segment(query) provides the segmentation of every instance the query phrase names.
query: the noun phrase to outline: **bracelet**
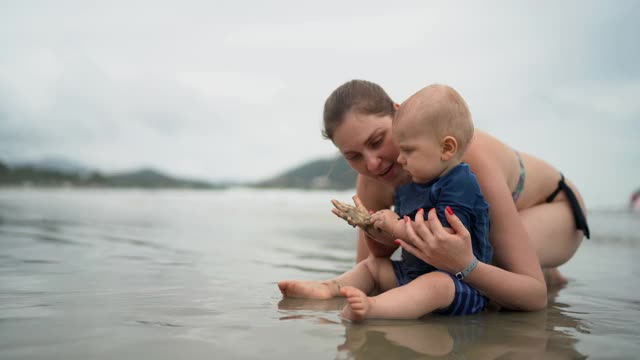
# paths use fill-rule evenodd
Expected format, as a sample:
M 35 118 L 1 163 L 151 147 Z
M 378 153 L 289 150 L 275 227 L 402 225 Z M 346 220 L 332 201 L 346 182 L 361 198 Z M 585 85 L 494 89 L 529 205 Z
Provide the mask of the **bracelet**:
M 475 269 L 478 263 L 478 259 L 474 256 L 473 259 L 470 264 L 465 267 L 462 271 L 455 274 L 455 277 L 460 280 L 462 280 L 469 275 L 469 273 Z

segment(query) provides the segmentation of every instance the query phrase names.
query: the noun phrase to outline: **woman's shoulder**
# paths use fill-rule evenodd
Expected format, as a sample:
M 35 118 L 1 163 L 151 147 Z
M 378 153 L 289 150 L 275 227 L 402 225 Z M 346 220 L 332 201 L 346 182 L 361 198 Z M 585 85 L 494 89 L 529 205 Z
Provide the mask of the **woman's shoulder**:
M 358 175 L 357 182 L 357 195 L 366 207 L 371 210 L 379 210 L 388 208 L 393 205 L 394 197 L 394 191 L 393 187 L 384 184 L 368 177 L 362 175 Z

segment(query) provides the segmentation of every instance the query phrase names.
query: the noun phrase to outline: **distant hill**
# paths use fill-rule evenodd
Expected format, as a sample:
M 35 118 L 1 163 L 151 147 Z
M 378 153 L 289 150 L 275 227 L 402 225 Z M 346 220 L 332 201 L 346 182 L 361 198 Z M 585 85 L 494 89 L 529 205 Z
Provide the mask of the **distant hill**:
M 221 189 L 236 186 L 245 186 L 261 188 L 333 189 L 342 190 L 355 188 L 356 173 L 340 155 L 332 158 L 311 161 L 293 168 L 267 180 L 252 184 L 234 183 L 212 183 L 205 181 L 186 179 L 171 176 L 153 169 L 140 169 L 112 174 L 106 174 L 71 161 L 57 159 L 49 161 L 45 160 L 36 162 L 7 164 L 0 161 L 0 186 L 53 186 L 92 187 L 119 187 L 205 189 Z
M 311 189 L 331 189 L 342 190 L 355 188 L 357 174 L 348 164 L 341 155 L 333 158 L 316 160 L 303 164 L 265 181 L 260 182 L 254 185 L 263 188 L 288 188 Z
M 151 169 L 144 169 L 110 175 L 101 173 L 97 171 L 86 171 L 76 172 L 77 168 L 67 170 L 55 169 L 47 167 L 28 165 L 13 165 L 9 166 L 0 162 L 0 186 L 32 185 L 37 186 L 63 186 L 86 187 L 131 187 L 154 188 L 177 188 L 200 189 L 216 189 L 221 188 L 225 186 L 202 181 L 176 178 Z
M 134 171 L 116 174 L 107 176 L 106 181 L 109 185 L 119 187 L 140 187 L 163 188 L 210 188 L 217 187 L 212 184 L 204 181 L 190 180 L 175 178 L 161 173 L 152 169 L 143 169 Z
M 63 173 L 85 175 L 95 171 L 95 170 L 79 162 L 62 157 L 50 156 L 36 160 L 7 162 L 6 166 L 13 168 L 31 168 L 41 170 L 46 170 Z

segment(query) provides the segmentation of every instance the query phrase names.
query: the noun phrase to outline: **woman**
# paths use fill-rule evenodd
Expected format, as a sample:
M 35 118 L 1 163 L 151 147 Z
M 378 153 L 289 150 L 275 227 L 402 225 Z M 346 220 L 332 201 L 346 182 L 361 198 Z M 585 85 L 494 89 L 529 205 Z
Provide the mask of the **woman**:
M 490 240 L 494 248 L 493 264 L 480 263 L 464 280 L 504 307 L 521 310 L 536 310 L 546 307 L 546 285 L 541 267 L 545 269 L 551 282 L 564 281 L 555 268 L 570 259 L 588 231 L 583 210 L 585 206 L 575 186 L 547 163 L 528 154 L 517 152 L 489 134 L 476 130 L 472 141 L 463 159 L 476 175 L 490 208 Z M 351 167 L 359 173 L 357 184 L 357 195 L 367 209 L 375 211 L 391 207 L 394 203 L 394 189 L 410 181 L 410 177 L 397 162 L 398 151 L 391 139 L 391 122 L 398 107 L 379 85 L 366 81 L 353 80 L 337 88 L 326 100 L 324 110 L 324 136 L 333 141 Z M 402 248 L 440 269 L 455 273 L 467 267 L 466 259 L 472 258 L 468 233 L 453 216 L 446 214 L 455 232 L 450 234 L 443 229 L 433 210 L 429 215 L 428 227 L 419 217 L 412 228 L 416 230 L 409 243 L 401 242 Z M 370 255 L 387 257 L 397 249 L 376 241 L 361 229 L 359 235 L 357 260 L 361 261 Z

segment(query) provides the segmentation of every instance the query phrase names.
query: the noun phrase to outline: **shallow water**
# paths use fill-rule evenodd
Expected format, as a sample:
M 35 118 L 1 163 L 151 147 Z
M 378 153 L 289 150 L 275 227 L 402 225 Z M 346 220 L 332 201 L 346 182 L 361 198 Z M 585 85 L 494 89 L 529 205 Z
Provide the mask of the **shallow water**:
M 330 198 L 349 200 L 351 193 L 235 190 L 221 191 L 69 190 L 0 189 L 0 357 L 4 359 L 140 359 L 204 358 L 208 359 L 301 358 L 310 359 L 381 358 L 636 358 L 640 354 L 640 215 L 623 212 L 590 212 L 592 240 L 585 241 L 574 258 L 560 270 L 572 280 L 566 288 L 551 296 L 548 310 L 532 313 L 492 312 L 466 317 L 429 316 L 419 321 L 370 321 L 356 325 L 341 320 L 338 314 L 344 303 L 342 298 L 328 301 L 283 300 L 277 288 L 276 280 L 288 278 L 324 279 L 351 268 L 355 254 L 355 231 L 330 214 Z

